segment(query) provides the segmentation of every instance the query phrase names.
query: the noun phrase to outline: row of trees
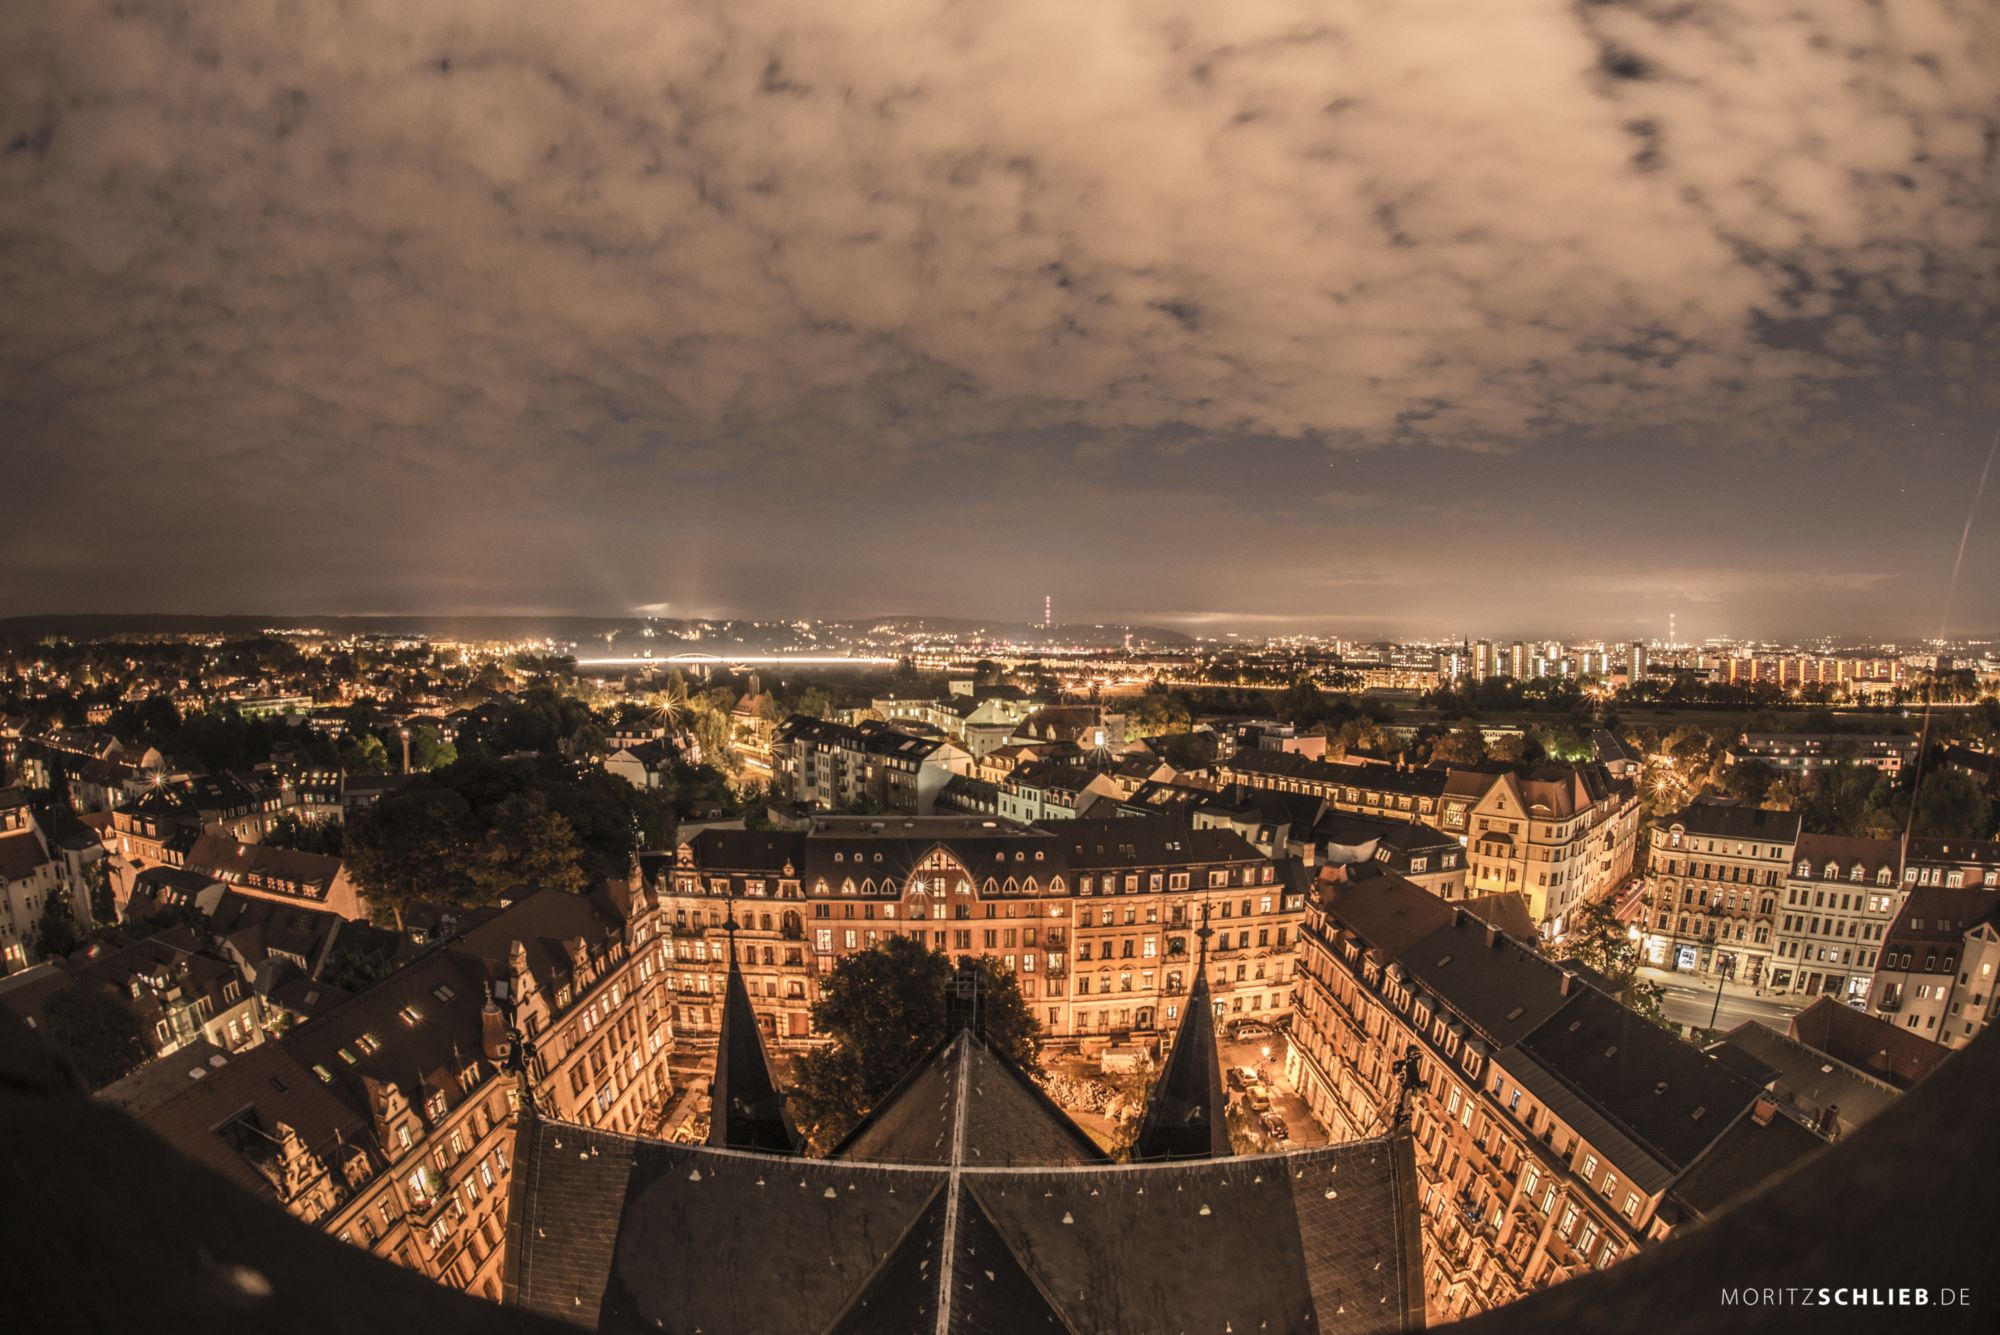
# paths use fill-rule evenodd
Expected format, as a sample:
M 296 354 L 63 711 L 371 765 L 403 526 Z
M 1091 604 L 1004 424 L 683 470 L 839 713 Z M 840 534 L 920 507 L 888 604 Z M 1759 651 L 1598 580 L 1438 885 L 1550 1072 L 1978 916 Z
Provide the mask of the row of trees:
M 369 898 L 396 913 L 413 901 L 458 905 L 492 903 L 511 887 L 522 884 L 578 891 L 603 878 L 623 878 L 637 849 L 666 845 L 675 829 L 671 800 L 657 792 L 644 792 L 611 775 L 555 755 L 491 759 L 481 753 L 419 778 L 351 818 L 343 840 L 349 870 Z

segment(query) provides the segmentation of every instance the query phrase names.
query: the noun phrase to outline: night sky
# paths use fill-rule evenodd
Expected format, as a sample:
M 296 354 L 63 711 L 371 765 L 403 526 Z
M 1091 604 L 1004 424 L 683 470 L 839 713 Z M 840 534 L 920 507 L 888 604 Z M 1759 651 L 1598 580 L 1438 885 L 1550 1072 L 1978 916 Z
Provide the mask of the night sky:
M 1140 620 L 1192 630 L 1663 635 L 1672 611 L 1684 635 L 1935 634 L 1966 511 L 2000 416 L 2000 10 L 1987 0 L 1638 3 L 904 0 L 161 2 L 8 3 L 0 96 L 0 611 L 958 614 L 1029 619 Z M 2000 629 L 2000 500 L 1991 493 L 1967 551 L 1952 628 Z

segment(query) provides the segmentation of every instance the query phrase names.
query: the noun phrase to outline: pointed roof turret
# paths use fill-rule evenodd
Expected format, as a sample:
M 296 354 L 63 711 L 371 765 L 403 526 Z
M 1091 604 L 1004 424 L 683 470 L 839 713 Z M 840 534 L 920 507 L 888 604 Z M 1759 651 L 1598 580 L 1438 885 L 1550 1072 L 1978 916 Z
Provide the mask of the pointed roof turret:
M 710 1146 L 777 1154 L 798 1154 L 802 1144 L 784 1107 L 783 1096 L 774 1083 L 750 998 L 740 972 L 734 941 L 736 925 L 732 911 L 727 921 L 730 942 L 728 971 L 712 1094 Z
M 1207 922 L 1207 907 L 1204 903 L 1195 976 L 1185 1012 L 1161 1076 L 1152 1093 L 1130 1155 L 1135 1160 L 1227 1157 L 1232 1153 L 1226 1121 L 1226 1105 L 1212 1003 L 1206 973 L 1206 947 L 1212 931 Z

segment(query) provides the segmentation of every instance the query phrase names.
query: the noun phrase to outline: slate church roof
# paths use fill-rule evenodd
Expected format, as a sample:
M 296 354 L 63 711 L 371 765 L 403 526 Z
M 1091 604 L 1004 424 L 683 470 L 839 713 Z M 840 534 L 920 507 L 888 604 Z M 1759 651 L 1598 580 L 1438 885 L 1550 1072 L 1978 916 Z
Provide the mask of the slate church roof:
M 824 1160 L 796 1157 L 789 1124 L 774 1138 L 769 1119 L 731 1120 L 710 1145 L 672 1144 L 540 1119 L 524 1101 L 511 1203 L 505 1292 L 509 1304 L 602 1332 L 841 1335 L 910 1332 L 962 1333 L 1223 1331 L 1376 1332 L 1421 1327 L 1423 1317 L 1414 1156 L 1401 1135 L 1279 1155 L 1228 1156 L 1211 1020 L 1192 1001 L 1162 1087 L 1215 1087 L 1214 1122 L 1200 1116 L 1204 1157 L 1113 1164 L 1020 1069 L 981 1038 L 974 1009 Z M 715 1115 L 771 1086 L 752 1020 L 726 1007 Z M 1183 1121 L 1180 1105 L 1162 1097 L 1154 1106 Z

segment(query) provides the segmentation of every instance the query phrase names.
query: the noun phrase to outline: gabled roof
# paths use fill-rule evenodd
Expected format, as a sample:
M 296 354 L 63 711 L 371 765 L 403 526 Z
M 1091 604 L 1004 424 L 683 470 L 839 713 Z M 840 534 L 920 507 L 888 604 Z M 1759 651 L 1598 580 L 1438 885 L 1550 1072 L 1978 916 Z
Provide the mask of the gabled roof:
M 1422 1325 L 1415 1164 L 1406 1138 L 1368 1140 L 1283 1154 L 1176 1163 L 1001 1168 L 975 1162 L 890 1166 L 846 1159 L 788 1160 L 647 1140 L 532 1118 L 519 1131 L 506 1284 L 509 1304 L 610 1333 L 942 1331 L 975 1335 L 1027 1332 L 1285 1331 L 1380 1332 Z
M 829 1157 L 883 1163 L 950 1163 L 956 1140 L 967 1161 L 989 1166 L 1107 1162 L 1106 1156 L 1027 1075 L 970 1029 L 962 1029 L 946 1037 L 893 1088 L 835 1148 Z
M 1711 1057 L 1589 987 L 1584 987 L 1520 1044 L 1528 1052 L 1623 1133 L 1676 1173 L 1692 1165 L 1757 1097 L 1759 1087 Z

